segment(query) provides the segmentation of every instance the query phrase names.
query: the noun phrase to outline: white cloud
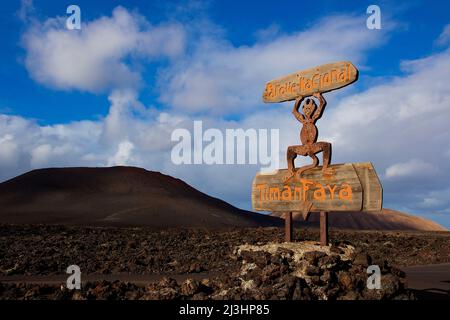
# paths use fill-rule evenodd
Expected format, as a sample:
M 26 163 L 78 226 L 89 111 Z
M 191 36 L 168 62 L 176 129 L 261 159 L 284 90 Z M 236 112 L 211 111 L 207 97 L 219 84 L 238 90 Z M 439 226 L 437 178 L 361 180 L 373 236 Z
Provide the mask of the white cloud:
M 336 16 L 322 20 L 308 29 L 290 34 L 279 34 L 249 46 L 235 46 L 215 34 L 206 34 L 194 44 L 192 52 L 170 63 L 168 68 L 158 73 L 161 98 L 168 108 L 161 110 L 142 106 L 131 78 L 131 87 L 120 80 L 121 72 L 139 78 L 139 72 L 122 60 L 129 55 L 141 55 L 149 50 L 147 45 L 134 44 L 132 52 L 125 48 L 128 40 L 120 36 L 106 37 L 109 49 L 116 53 L 110 55 L 90 42 L 88 35 L 70 34 L 51 25 L 55 21 L 47 21 L 37 34 L 52 40 L 47 44 L 38 37 L 28 46 L 27 58 L 45 63 L 56 57 L 45 58 L 43 54 L 52 48 L 64 47 L 72 37 L 86 45 L 86 51 L 92 50 L 93 60 L 88 55 L 79 61 L 80 75 L 50 68 L 48 72 L 33 63 L 29 70 L 37 81 L 56 88 L 70 88 L 89 91 L 104 89 L 109 90 L 110 110 L 104 119 L 44 126 L 20 117 L 0 115 L 0 147 L 7 146 L 5 154 L 0 157 L 0 180 L 38 166 L 99 166 L 117 164 L 131 164 L 171 174 L 184 180 L 203 191 L 249 209 L 251 180 L 260 166 L 208 166 L 204 165 L 176 166 L 170 162 L 170 134 L 174 128 L 191 128 L 193 120 L 203 120 L 205 127 L 226 128 L 280 128 L 280 155 L 282 167 L 286 165 L 285 154 L 286 146 L 299 143 L 300 124 L 291 116 L 291 102 L 271 107 L 260 103 L 264 82 L 299 69 L 337 60 L 352 60 L 364 73 L 365 53 L 385 41 L 385 34 L 365 29 L 365 19 L 346 16 Z M 450 149 L 450 130 L 448 123 L 450 116 L 450 90 L 448 86 L 448 71 L 450 67 L 449 49 L 422 59 L 402 62 L 400 66 L 404 74 L 393 78 L 378 78 L 375 85 L 362 92 L 354 93 L 345 89 L 346 95 L 326 94 L 329 104 L 319 124 L 320 139 L 333 142 L 333 163 L 372 161 L 382 178 L 386 205 L 415 211 L 425 208 L 443 212 L 450 205 L 439 192 L 446 189 L 450 176 L 448 172 L 448 153 Z M 137 22 L 123 22 L 138 17 L 123 9 L 115 9 L 122 12 L 90 22 L 93 27 L 102 23 L 115 25 L 140 26 Z M 91 77 L 90 72 L 96 73 L 86 85 L 81 78 Z M 226 120 L 222 116 L 239 115 L 235 120 Z M 66 65 L 66 57 L 54 63 Z M 298 163 L 307 163 L 309 159 L 299 159 Z M 113 64 L 101 64 L 110 58 Z M 97 58 L 101 62 L 98 67 L 94 62 Z
M 44 144 L 36 147 L 31 150 L 31 166 L 34 167 L 40 167 L 48 163 L 52 154 L 52 146 L 49 144 Z
M 431 199 L 430 192 L 437 192 L 447 186 L 450 179 L 447 154 L 450 149 L 450 129 L 448 125 L 450 117 L 450 92 L 447 72 L 450 68 L 450 49 L 423 59 L 402 62 L 405 74 L 394 78 L 379 79 L 378 84 L 362 92 L 352 94 L 329 104 L 322 118 L 318 123 L 320 140 L 333 142 L 333 163 L 372 161 L 383 183 L 386 206 L 407 208 L 411 212 L 423 211 L 422 201 L 427 198 Z M 204 190 L 236 203 L 248 205 L 250 195 L 248 189 L 258 166 L 231 166 L 219 167 L 192 166 L 169 169 L 176 174 Z M 300 124 L 293 118 L 290 111 L 292 103 L 286 103 L 274 108 L 255 107 L 253 112 L 244 116 L 238 121 L 222 122 L 216 121 L 217 127 L 268 128 L 280 128 L 280 157 L 282 161 L 281 167 L 286 166 L 285 151 L 287 146 L 299 143 Z M 441 197 L 440 206 L 434 206 L 435 210 L 444 211 L 450 202 L 443 202 Z M 299 164 L 309 163 L 311 159 L 298 159 Z M 234 181 L 230 176 L 239 176 L 239 181 Z M 212 181 L 221 181 L 220 187 Z
M 340 100 L 336 107 L 326 111 L 319 124 L 322 129 L 322 139 L 332 141 L 334 162 L 373 161 L 383 183 L 385 206 L 403 206 L 412 211 L 420 211 L 420 205 L 430 192 L 437 191 L 447 187 L 450 176 L 448 169 L 448 158 L 444 155 L 450 148 L 450 129 L 448 125 L 450 117 L 450 90 L 447 84 L 449 79 L 447 71 L 450 67 L 450 49 L 431 55 L 427 58 L 405 62 L 401 65 L 406 74 L 383 82 L 363 92 L 351 95 Z M 443 210 L 447 207 L 443 205 L 435 208 Z
M 18 146 L 15 142 L 14 140 L 14 136 L 10 134 L 5 134 L 4 136 L 0 137 L 0 167 L 4 168 L 8 168 L 12 167 L 12 165 L 18 161 L 19 153 Z
M 132 152 L 134 148 L 134 146 L 131 142 L 127 141 L 122 141 L 124 142 L 119 143 L 117 153 L 113 156 L 108 159 L 108 166 L 128 165 L 132 164 L 130 160 L 132 156 Z
M 170 150 L 171 146 L 170 137 L 172 130 L 186 121 L 185 117 L 159 112 L 150 108 L 144 108 L 137 99 L 133 91 L 118 91 L 112 92 L 109 98 L 111 104 L 109 114 L 97 121 L 77 121 L 69 123 L 42 126 L 35 122 L 18 116 L 0 115 L 0 181 L 35 168 L 69 166 L 92 166 L 131 165 L 144 167 L 157 170 L 163 170 L 166 162 L 170 161 Z
M 176 23 L 153 26 L 143 17 L 135 13 L 131 13 L 123 7 L 118 7 L 113 10 L 111 17 L 102 17 L 90 22 L 82 22 L 82 30 L 66 30 L 65 25 L 65 17 L 51 18 L 42 23 L 35 20 L 30 24 L 22 39 L 23 45 L 26 51 L 25 64 L 32 78 L 38 82 L 50 87 L 60 89 L 74 89 L 90 92 L 99 92 L 107 90 L 122 88 L 136 88 L 140 85 L 141 77 L 139 69 L 126 63 L 126 59 L 139 61 L 163 57 L 174 57 L 182 53 L 184 49 L 184 29 Z
M 450 43 L 450 24 L 447 24 L 443 29 L 441 33 L 435 42 L 436 45 L 440 46 L 444 46 Z
M 32 15 L 34 11 L 34 9 L 33 0 L 21 0 L 21 4 L 19 9 L 17 13 L 18 18 L 23 22 L 28 22 L 29 19 Z
M 160 82 L 161 101 L 178 111 L 193 113 L 205 113 L 222 115 L 227 114 L 241 114 L 245 112 L 254 112 L 255 108 L 261 103 L 262 90 L 266 81 L 305 68 L 333 61 L 350 60 L 357 64 L 364 62 L 364 53 L 380 44 L 387 37 L 385 32 L 373 32 L 365 27 L 364 17 L 344 16 L 331 16 L 320 21 L 307 30 L 279 36 L 269 40 L 265 39 L 250 46 L 242 46 L 236 47 L 226 40 L 207 34 L 200 38 L 192 54 L 183 59 L 179 59 L 164 72 Z
M 255 33 L 256 39 L 262 42 L 274 41 L 273 40 L 277 38 L 276 37 L 280 35 L 281 29 L 281 27 L 276 23 L 272 23 L 267 27 L 263 29 L 259 30 Z
M 447 189 L 436 190 L 429 192 L 424 198 L 418 206 L 427 209 L 439 209 L 443 207 L 447 208 L 446 212 L 449 213 L 450 199 L 450 188 L 445 188 Z
M 424 161 L 420 159 L 412 159 L 408 161 L 401 163 L 397 163 L 388 167 L 385 172 L 385 175 L 387 179 L 399 177 L 412 176 L 416 175 L 417 176 L 432 175 L 436 174 L 438 170 L 431 164 Z

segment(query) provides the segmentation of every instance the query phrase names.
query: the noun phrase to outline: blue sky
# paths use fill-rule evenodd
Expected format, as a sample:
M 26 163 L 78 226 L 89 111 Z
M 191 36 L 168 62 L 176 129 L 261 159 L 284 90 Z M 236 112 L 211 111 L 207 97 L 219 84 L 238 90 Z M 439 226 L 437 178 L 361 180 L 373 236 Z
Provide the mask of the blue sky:
M 450 228 L 450 185 L 449 181 L 450 135 L 448 127 L 450 90 L 446 85 L 448 81 L 450 29 L 450 4 L 446 1 L 295 1 L 72 1 L 2 1 L 0 80 L 3 86 L 0 95 L 0 179 L 4 180 L 36 167 L 57 166 L 130 164 L 160 171 L 182 178 L 201 190 L 249 210 L 249 184 L 258 167 L 249 165 L 177 166 L 170 165 L 170 132 L 178 126 L 192 126 L 193 120 L 202 120 L 211 127 L 278 128 L 284 142 L 296 143 L 298 128 L 291 118 L 288 104 L 263 106 L 260 98 L 264 83 L 274 77 L 315 65 L 340 60 L 352 60 L 360 70 L 360 81 L 347 88 L 330 94 L 328 110 L 318 125 L 322 135 L 334 144 L 334 160 L 338 162 L 373 161 L 383 183 L 386 207 L 403 210 L 433 219 Z M 75 3 L 82 9 L 82 31 L 65 30 L 66 7 Z M 365 24 L 367 6 L 375 3 L 381 8 L 382 30 L 368 30 Z M 224 178 L 239 175 L 243 180 L 215 185 L 211 182 L 216 175 Z
M 110 13 L 116 6 L 123 6 L 132 10 L 137 10 L 151 21 L 156 23 L 174 19 L 188 22 L 193 19 L 209 19 L 222 28 L 228 40 L 236 46 L 253 45 L 257 39 L 257 32 L 272 25 L 276 26 L 283 32 L 287 33 L 304 29 L 322 17 L 338 13 L 346 13 L 364 15 L 366 8 L 374 1 L 322 1 L 318 2 L 278 0 L 275 7 L 271 1 L 208 1 L 178 9 L 178 16 L 174 15 L 174 7 L 183 6 L 183 2 L 151 1 L 80 1 L 76 2 L 82 10 L 82 19 L 88 21 Z M 16 16 L 21 6 L 21 1 L 8 1 L 1 4 L 4 19 L 0 22 L 0 33 L 3 40 L 0 66 L 3 89 L 0 98 L 0 111 L 36 119 L 42 124 L 48 124 L 87 119 L 95 119 L 107 113 L 109 108 L 106 94 L 91 94 L 70 90 L 60 91 L 50 90 L 32 80 L 21 62 L 25 51 L 20 47 L 21 36 L 27 26 Z M 383 21 L 394 19 L 400 26 L 390 32 L 390 39 L 387 44 L 368 53 L 367 60 L 370 70 L 366 70 L 356 85 L 362 87 L 365 83 L 365 77 L 387 76 L 400 74 L 399 61 L 423 57 L 438 49 L 433 44 L 433 40 L 437 38 L 448 21 L 450 5 L 447 1 L 434 1 L 430 3 L 422 1 L 408 1 L 400 5 L 395 1 L 380 1 L 376 3 L 381 6 Z M 42 19 L 59 16 L 66 16 L 65 10 L 71 1 L 34 1 L 35 15 Z M 155 103 L 157 96 L 151 92 L 151 82 L 159 62 L 145 66 L 150 90 L 140 92 L 142 101 L 147 104 Z M 66 107 L 60 108 L 61 101 L 65 103 Z

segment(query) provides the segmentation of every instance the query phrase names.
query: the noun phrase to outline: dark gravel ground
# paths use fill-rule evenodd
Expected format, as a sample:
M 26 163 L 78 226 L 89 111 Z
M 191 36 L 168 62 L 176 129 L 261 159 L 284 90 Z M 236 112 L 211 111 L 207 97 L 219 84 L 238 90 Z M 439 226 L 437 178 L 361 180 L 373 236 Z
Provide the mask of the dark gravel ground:
M 245 252 L 246 263 L 241 261 L 243 265 L 256 264 L 255 268 L 246 273 L 240 272 L 206 278 L 199 281 L 192 278 L 180 281 L 167 277 L 144 286 L 129 282 L 115 281 L 98 281 L 83 283 L 81 290 L 69 290 L 63 286 L 43 284 L 6 284 L 0 283 L 0 299 L 7 300 L 45 300 L 49 299 L 64 300 L 164 300 L 172 299 L 187 300 L 316 300 L 408 300 L 416 298 L 414 294 L 405 289 L 405 281 L 404 274 L 399 270 L 385 265 L 382 270 L 381 290 L 370 290 L 366 288 L 366 266 L 354 260 L 349 262 L 339 261 L 336 256 L 322 255 L 318 251 L 310 253 L 309 257 L 301 260 L 307 274 L 302 277 L 298 277 L 290 274 L 297 265 L 283 253 L 269 256 L 252 252 Z M 317 257 L 316 261 L 311 261 L 313 257 Z
M 0 225 L 0 275 L 51 275 L 64 273 L 68 265 L 77 264 L 85 274 L 99 273 L 104 274 L 124 273 L 143 274 L 178 274 L 227 270 L 234 265 L 228 256 L 236 246 L 247 243 L 252 244 L 283 241 L 283 230 L 276 228 L 264 228 L 220 230 L 174 230 L 156 231 L 144 228 L 101 228 L 37 225 Z M 330 231 L 331 242 L 346 242 L 362 250 L 377 260 L 386 260 L 396 267 L 450 262 L 450 232 L 404 232 Z M 317 240 L 319 236 L 317 229 L 301 230 L 296 229 L 295 240 Z
M 171 230 L 157 231 L 146 228 L 125 228 L 35 225 L 4 225 L 0 226 L 0 277 L 65 275 L 66 268 L 73 264 L 78 265 L 84 275 L 103 274 L 161 275 L 160 280 L 146 286 L 140 286 L 122 281 L 95 281 L 84 283 L 82 291 L 71 291 L 63 288 L 59 285 L 22 283 L 0 283 L 0 299 L 251 299 L 320 299 L 321 295 L 332 299 L 410 299 L 415 297 L 404 287 L 404 274 L 396 268 L 404 266 L 433 264 L 450 262 L 450 232 L 424 232 L 330 231 L 330 238 L 334 246 L 350 244 L 356 248 L 357 255 L 352 263 L 339 263 L 331 269 L 324 268 L 320 259 L 311 263 L 313 270 L 321 270 L 316 274 L 312 274 L 309 280 L 294 277 L 289 273 L 297 267 L 293 261 L 279 255 L 267 257 L 250 254 L 244 260 L 256 263 L 260 269 L 252 275 L 258 285 L 250 291 L 244 288 L 244 279 L 240 273 L 244 263 L 242 259 L 236 259 L 235 247 L 244 244 L 261 245 L 271 242 L 283 242 L 283 230 L 278 228 L 259 228 L 216 230 Z M 386 281 L 386 288 L 376 297 L 364 290 L 364 281 L 367 277 L 366 268 L 368 263 L 380 265 Z M 295 235 L 296 241 L 309 240 L 318 241 L 319 234 L 317 229 L 297 229 Z M 175 275 L 184 275 L 186 280 L 174 280 Z
M 269 242 L 283 242 L 283 229 L 275 228 L 260 228 L 217 230 L 172 230 L 156 231 L 144 228 L 100 228 L 72 226 L 22 225 L 0 225 L 0 275 L 52 275 L 64 273 L 68 265 L 77 264 L 84 274 L 109 274 L 122 273 L 145 274 L 175 274 L 196 273 L 204 271 L 226 271 L 234 267 L 230 254 L 236 246 L 243 244 L 261 244 Z M 408 232 L 330 231 L 331 243 L 346 242 L 367 253 L 376 261 L 387 261 L 395 267 L 450 262 L 450 232 Z M 318 240 L 319 236 L 317 229 L 297 229 L 295 233 L 296 240 Z

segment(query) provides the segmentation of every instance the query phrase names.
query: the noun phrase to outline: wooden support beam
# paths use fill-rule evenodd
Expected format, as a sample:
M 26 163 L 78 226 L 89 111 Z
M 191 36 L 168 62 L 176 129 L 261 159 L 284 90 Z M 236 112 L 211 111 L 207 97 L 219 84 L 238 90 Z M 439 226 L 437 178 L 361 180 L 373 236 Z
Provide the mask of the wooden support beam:
M 285 242 L 292 242 L 293 235 L 292 216 L 292 212 L 285 212 Z
M 328 227 L 328 212 L 324 211 L 321 211 L 320 214 L 320 242 L 322 246 L 328 246 L 329 242 Z

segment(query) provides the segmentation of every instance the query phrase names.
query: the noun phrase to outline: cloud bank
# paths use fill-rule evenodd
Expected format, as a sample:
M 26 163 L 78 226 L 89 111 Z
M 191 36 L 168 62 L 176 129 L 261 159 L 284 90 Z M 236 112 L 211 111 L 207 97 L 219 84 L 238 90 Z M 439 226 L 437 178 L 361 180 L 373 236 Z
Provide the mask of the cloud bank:
M 60 17 L 49 19 L 43 22 L 33 20 L 22 38 L 22 42 L 26 51 L 25 66 L 34 80 L 42 84 L 55 89 L 73 89 L 95 93 L 120 88 L 138 88 L 142 80 L 139 70 L 133 64 L 137 61 L 165 58 L 175 58 L 183 52 L 185 43 L 184 29 L 179 25 L 175 23 L 156 26 L 151 25 L 145 18 L 122 7 L 116 7 L 110 17 L 105 16 L 91 22 L 83 23 L 82 29 L 78 31 L 64 29 L 65 17 Z
M 245 208 L 250 208 L 250 185 L 259 165 L 204 165 L 176 166 L 170 162 L 171 132 L 177 128 L 192 128 L 193 120 L 203 120 L 204 128 L 280 128 L 280 151 L 281 167 L 285 166 L 285 151 L 288 145 L 298 144 L 299 125 L 291 114 L 291 104 L 262 105 L 261 98 L 264 83 L 271 79 L 300 69 L 338 60 L 351 60 L 363 71 L 366 67 L 367 52 L 380 46 L 388 40 L 387 33 L 371 31 L 365 28 L 365 19 L 343 15 L 326 17 L 305 29 L 287 35 L 278 30 L 250 45 L 236 47 L 220 33 L 196 31 L 198 38 L 195 43 L 187 43 L 191 30 L 173 22 L 154 26 L 143 17 L 118 6 L 112 14 L 87 23 L 81 33 L 69 33 L 61 27 L 60 18 L 32 22 L 22 38 L 26 54 L 25 65 L 31 77 L 39 83 L 56 90 L 75 90 L 91 92 L 107 92 L 110 105 L 109 113 L 97 121 L 81 121 L 45 126 L 19 116 L 0 115 L 0 179 L 6 179 L 33 168 L 56 166 L 84 166 L 133 165 L 161 171 L 183 179 L 203 191 Z M 444 47 L 440 52 L 419 59 L 400 62 L 401 75 L 394 78 L 378 78 L 376 84 L 359 93 L 350 88 L 326 95 L 329 103 L 323 117 L 318 123 L 321 140 L 333 142 L 333 162 L 373 161 L 383 183 L 386 206 L 422 214 L 440 212 L 439 221 L 450 227 L 449 171 L 450 149 L 450 91 L 447 72 L 450 68 L 450 51 Z M 145 82 L 139 65 L 162 60 L 169 61 L 157 71 L 160 108 L 144 106 L 139 100 L 139 88 Z M 310 160 L 298 159 L 299 164 Z
M 200 36 L 198 43 L 192 52 L 183 59 L 179 59 L 169 68 L 164 72 L 160 80 L 161 101 L 173 109 L 193 114 L 208 114 L 221 115 L 240 114 L 254 112 L 255 108 L 261 104 L 261 93 L 265 83 L 269 80 L 295 71 L 332 61 L 351 60 L 356 63 L 364 63 L 364 53 L 377 46 L 384 41 L 387 31 L 379 32 L 372 32 L 363 26 L 365 22 L 364 17 L 358 17 L 341 15 L 328 17 L 319 21 L 308 29 L 288 34 L 282 34 L 269 40 L 263 39 L 250 46 L 243 46 L 235 47 L 225 39 L 213 37 L 208 34 Z

